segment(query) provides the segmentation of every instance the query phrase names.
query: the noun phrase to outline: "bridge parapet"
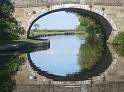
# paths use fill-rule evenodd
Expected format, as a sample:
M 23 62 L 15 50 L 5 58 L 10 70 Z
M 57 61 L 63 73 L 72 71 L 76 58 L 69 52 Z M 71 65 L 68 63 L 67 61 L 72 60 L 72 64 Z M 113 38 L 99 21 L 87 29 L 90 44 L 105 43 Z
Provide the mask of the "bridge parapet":
M 20 7 L 24 8 L 22 7 L 33 7 L 48 6 L 52 5 L 65 4 L 77 4 L 92 5 L 98 5 L 113 6 L 123 6 L 124 5 L 124 1 L 122 0 L 11 0 L 11 1 L 14 5 L 16 7 L 22 8 Z

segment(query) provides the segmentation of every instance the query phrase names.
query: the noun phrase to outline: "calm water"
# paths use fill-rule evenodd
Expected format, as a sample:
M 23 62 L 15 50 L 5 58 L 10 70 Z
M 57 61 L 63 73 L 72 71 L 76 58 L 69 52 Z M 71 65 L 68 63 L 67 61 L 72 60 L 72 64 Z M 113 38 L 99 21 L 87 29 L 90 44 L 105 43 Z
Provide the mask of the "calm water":
M 82 40 L 75 35 L 71 35 L 73 36 L 59 36 L 47 37 L 47 39 L 50 39 L 50 49 L 45 51 L 43 51 L 32 53 L 30 55 L 31 59 L 35 65 L 41 69 L 41 70 L 48 71 L 49 74 L 53 74 L 57 75 L 66 76 L 68 74 L 74 74 L 72 73 L 79 72 L 81 69 L 79 63 L 78 65 L 78 60 L 79 50 L 82 44 L 84 44 L 85 40 L 83 38 Z
M 97 43 L 98 44 L 94 43 L 90 44 L 86 42 L 85 38 L 81 35 L 74 35 L 64 36 L 60 35 L 62 36 L 53 36 L 42 38 L 43 39 L 50 39 L 50 49 L 43 51 L 36 52 L 32 53 L 29 54 L 32 63 L 41 71 L 41 75 L 42 75 L 44 71 L 46 73 L 43 75 L 47 75 L 47 77 L 49 77 L 55 80 L 81 80 L 84 79 L 89 78 L 92 76 L 97 75 L 104 71 L 103 69 L 107 68 L 111 62 L 111 56 L 107 47 Z M 100 68 L 100 64 L 97 63 L 105 64 L 103 68 Z M 108 60 L 106 63 L 105 59 L 109 59 Z M 105 56 L 109 55 L 108 56 L 108 57 Z M 53 75 L 52 76 L 52 77 L 49 76 Z M 100 59 L 103 58 L 102 60 Z M 100 70 L 97 70 L 98 69 Z M 63 78 L 64 76 L 64 79 Z
M 74 35 L 66 36 L 68 35 L 64 36 L 53 36 L 43 38 L 45 39 L 50 39 L 50 45 L 51 45 L 49 49 L 43 50 L 37 49 L 36 52 L 27 53 L 23 54 L 15 53 L 14 55 L 10 53 L 8 54 L 3 53 L 5 54 L 0 53 L 0 92 L 81 92 L 85 90 L 87 92 L 103 92 L 103 89 L 105 90 L 104 92 L 123 92 L 124 88 L 124 67 L 123 69 L 124 63 L 124 59 L 123 48 L 117 47 L 115 49 L 110 46 L 109 48 L 98 39 L 92 40 L 94 39 L 89 39 L 83 36 L 78 35 Z M 55 81 L 64 82 L 65 86 L 59 85 L 54 85 Z M 67 85 L 75 85 L 75 83 L 77 83 L 76 85 L 80 85 L 79 87 L 71 86 L 67 87 L 66 84 L 67 81 Z M 77 81 L 81 81 L 85 84 L 80 84 L 81 83 Z

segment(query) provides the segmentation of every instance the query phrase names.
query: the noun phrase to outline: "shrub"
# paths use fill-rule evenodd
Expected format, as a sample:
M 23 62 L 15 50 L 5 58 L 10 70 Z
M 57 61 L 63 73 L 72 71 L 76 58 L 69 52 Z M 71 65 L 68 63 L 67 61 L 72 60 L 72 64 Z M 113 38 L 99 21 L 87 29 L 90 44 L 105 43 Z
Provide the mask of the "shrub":
M 21 27 L 14 17 L 13 18 L 12 14 L 14 10 L 14 9 L 13 5 L 8 1 L 10 0 L 4 0 L 0 1 L 0 40 L 12 40 L 17 39 L 26 33 L 25 32 L 25 31 L 23 27 Z
M 113 44 L 118 45 L 124 45 L 124 32 L 120 32 L 115 38 L 113 42 Z

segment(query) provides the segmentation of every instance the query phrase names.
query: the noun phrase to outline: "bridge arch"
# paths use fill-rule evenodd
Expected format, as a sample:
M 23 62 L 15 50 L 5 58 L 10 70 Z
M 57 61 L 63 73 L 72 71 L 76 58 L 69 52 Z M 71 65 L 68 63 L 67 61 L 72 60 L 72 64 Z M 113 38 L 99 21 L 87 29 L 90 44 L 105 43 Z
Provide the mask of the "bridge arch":
M 111 31 L 113 31 L 117 30 L 116 24 L 114 22 L 108 15 L 103 12 L 105 11 L 101 9 L 101 10 L 98 9 L 93 6 L 78 4 L 59 4 L 61 5 L 56 5 L 48 6 L 42 9 L 35 10 L 33 11 L 33 15 L 29 20 L 27 26 L 26 24 L 27 28 L 28 31 L 27 32 L 27 37 L 29 37 L 30 31 L 31 28 L 34 23 L 40 18 L 51 13 L 57 12 L 60 11 L 64 11 L 77 13 L 81 15 L 87 16 L 91 16 L 100 22 L 103 26 L 106 32 L 106 38 L 109 39 L 109 35 L 111 34 Z

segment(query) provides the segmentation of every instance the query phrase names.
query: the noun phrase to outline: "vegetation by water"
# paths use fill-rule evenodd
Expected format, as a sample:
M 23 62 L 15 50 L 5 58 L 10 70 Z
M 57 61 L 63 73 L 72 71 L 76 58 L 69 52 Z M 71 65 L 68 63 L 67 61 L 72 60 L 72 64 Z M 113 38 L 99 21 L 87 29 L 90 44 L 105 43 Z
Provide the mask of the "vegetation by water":
M 98 37 L 103 38 L 104 36 L 104 30 L 102 26 L 101 24 L 100 26 L 100 23 L 91 17 L 87 16 L 78 16 L 79 18 L 78 17 L 80 24 L 77 28 L 77 31 L 83 31 L 89 34 L 88 35 L 88 36 L 93 39 L 97 38 Z
M 14 7 L 10 2 L 10 0 L 3 0 L 1 1 L 0 2 L 0 40 L 9 40 L 18 39 L 23 35 L 25 34 L 25 31 L 23 27 L 21 27 L 21 26 L 12 15 L 13 11 L 14 11 Z
M 14 82 L 14 77 L 16 73 L 16 72 L 19 68 L 20 65 L 24 64 L 24 63 L 27 59 L 25 55 L 20 55 L 22 56 L 18 55 L 3 55 L 5 56 L 1 55 L 0 58 L 0 92 L 11 92 L 13 88 Z
M 80 48 L 79 53 L 78 62 L 81 67 L 81 70 L 92 70 L 97 63 L 101 61 L 98 60 L 102 57 L 102 54 L 104 50 L 105 45 L 103 43 L 101 40 L 93 41 L 93 39 L 89 39 L 91 40 L 86 40 L 85 44 L 82 44 Z
M 91 70 L 96 64 L 97 62 L 98 64 L 99 60 L 102 56 L 102 52 L 104 51 L 105 44 L 104 27 L 103 29 L 102 25 L 100 25 L 98 21 L 97 21 L 91 17 L 87 16 L 78 16 L 79 18 L 80 25 L 75 29 L 77 30 L 70 30 L 72 31 L 68 30 L 50 30 L 44 29 L 46 30 L 38 30 L 38 26 L 36 24 L 35 26 L 35 30 L 31 31 L 32 36 L 33 35 L 44 34 L 58 34 L 62 33 L 63 34 L 65 32 L 82 32 L 86 35 L 84 36 L 83 34 L 83 37 L 85 37 L 85 44 L 83 44 L 81 45 L 79 54 L 78 58 L 78 62 L 81 67 L 82 70 Z
M 76 34 L 80 33 L 84 33 L 85 35 L 85 33 L 81 31 L 69 30 L 31 30 L 30 34 L 30 38 L 34 38 L 41 35 L 55 35 L 53 34 L 59 35 L 63 35 L 67 33 L 76 33 Z
M 115 37 L 113 42 L 114 46 L 114 48 L 117 54 L 119 54 L 119 55 L 124 57 L 124 32 L 119 32 L 121 33 L 118 33 L 116 37 Z
M 123 45 L 124 47 L 124 32 L 120 32 L 115 38 L 113 42 L 114 45 Z
M 124 47 L 120 45 L 114 45 L 114 48 L 117 54 L 120 56 L 124 57 Z
M 37 43 L 42 41 L 40 41 L 31 39 L 21 38 L 17 40 L 2 40 L 0 41 L 0 45 L 3 46 L 7 44 L 16 44 L 28 42 L 31 43 Z
M 83 31 L 87 33 L 88 34 L 85 38 L 86 41 L 84 45 L 83 43 L 80 48 L 80 51 L 78 61 L 79 65 L 80 65 L 82 70 L 91 70 L 94 66 L 95 65 L 99 62 L 99 58 L 103 57 L 102 56 L 102 51 L 103 53 L 105 44 L 104 41 L 105 43 L 104 35 L 104 30 L 102 26 L 98 23 L 97 22 L 96 20 L 92 18 L 87 16 L 88 17 L 84 16 L 86 17 L 82 16 L 79 16 L 79 20 L 80 24 L 77 28 L 78 31 Z

